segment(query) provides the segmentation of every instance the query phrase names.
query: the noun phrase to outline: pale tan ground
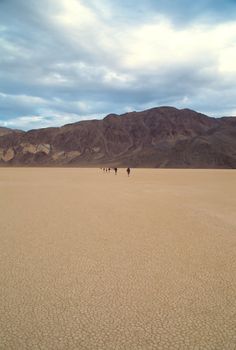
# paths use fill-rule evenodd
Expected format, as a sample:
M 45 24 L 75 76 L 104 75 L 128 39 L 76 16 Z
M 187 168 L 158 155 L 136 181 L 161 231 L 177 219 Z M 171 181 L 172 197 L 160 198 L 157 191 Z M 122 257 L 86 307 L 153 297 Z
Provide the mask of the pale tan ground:
M 28 350 L 115 349 L 153 349 L 236 350 L 236 170 L 133 170 L 129 179 L 124 170 L 120 170 L 118 176 L 102 173 L 101 169 L 44 169 L 20 168 L 12 169 L 0 168 L 0 349 Z

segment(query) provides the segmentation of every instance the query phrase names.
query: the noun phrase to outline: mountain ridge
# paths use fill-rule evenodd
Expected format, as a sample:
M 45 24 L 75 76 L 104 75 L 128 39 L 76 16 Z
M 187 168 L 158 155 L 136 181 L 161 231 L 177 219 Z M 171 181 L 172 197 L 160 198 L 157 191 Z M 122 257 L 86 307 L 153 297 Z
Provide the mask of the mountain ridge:
M 236 117 L 213 118 L 189 109 L 178 109 L 174 107 L 162 106 L 138 112 L 134 111 L 118 115 L 113 113 L 109 114 L 103 119 L 96 119 L 76 122 L 57 127 L 34 129 L 24 132 L 15 130 L 0 134 L 0 166 L 84 166 L 155 167 L 182 168 L 236 168 Z

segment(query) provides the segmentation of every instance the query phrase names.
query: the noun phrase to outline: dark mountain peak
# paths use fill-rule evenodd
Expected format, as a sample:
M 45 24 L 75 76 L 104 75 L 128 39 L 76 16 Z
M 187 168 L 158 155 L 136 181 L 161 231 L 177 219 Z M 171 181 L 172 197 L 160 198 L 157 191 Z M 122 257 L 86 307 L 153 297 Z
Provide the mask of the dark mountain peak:
M 121 116 L 114 113 L 110 113 L 112 114 L 108 114 L 105 118 L 104 116 L 104 119 L 101 121 L 104 122 L 105 124 L 110 123 L 108 124 L 115 123 L 119 122 L 119 119 Z
M 179 109 L 168 106 L 162 106 L 142 111 L 134 111 L 119 115 L 113 113 L 108 115 L 104 119 L 81 121 L 56 128 L 48 128 L 31 130 L 25 133 L 15 132 L 9 129 L 2 128 L 3 132 L 0 136 L 0 165 L 34 165 L 95 166 L 120 166 L 143 167 L 156 167 L 231 168 L 236 168 L 236 118 L 211 118 L 205 115 L 189 109 Z
M 105 116 L 103 120 L 112 119 L 117 117 L 120 116 L 114 113 L 112 113 L 108 114 L 107 116 Z

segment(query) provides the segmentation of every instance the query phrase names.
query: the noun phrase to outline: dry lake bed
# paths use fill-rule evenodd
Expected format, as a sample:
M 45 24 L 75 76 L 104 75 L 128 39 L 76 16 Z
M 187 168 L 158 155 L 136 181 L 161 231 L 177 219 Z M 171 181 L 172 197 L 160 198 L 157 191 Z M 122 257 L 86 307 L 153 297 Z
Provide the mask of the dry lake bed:
M 117 177 L 113 172 L 105 173 L 100 169 L 57 168 L 0 168 L 0 350 L 7 350 L 97 350 L 149 349 L 172 350 L 236 350 L 236 170 L 164 170 L 132 169 L 129 179 L 124 169 L 119 169 Z

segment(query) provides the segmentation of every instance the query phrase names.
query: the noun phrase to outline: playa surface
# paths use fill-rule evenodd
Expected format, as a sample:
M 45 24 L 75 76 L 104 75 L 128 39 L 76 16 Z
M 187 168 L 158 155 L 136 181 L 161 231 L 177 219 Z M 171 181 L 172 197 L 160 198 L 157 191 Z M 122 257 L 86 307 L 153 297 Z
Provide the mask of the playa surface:
M 0 349 L 24 350 L 119 349 L 145 350 L 152 349 L 169 349 L 236 350 L 236 170 L 149 170 L 139 169 L 131 171 L 131 178 L 127 177 L 125 170 L 118 170 L 118 175 L 103 173 L 101 169 L 53 168 L 0 168 Z

